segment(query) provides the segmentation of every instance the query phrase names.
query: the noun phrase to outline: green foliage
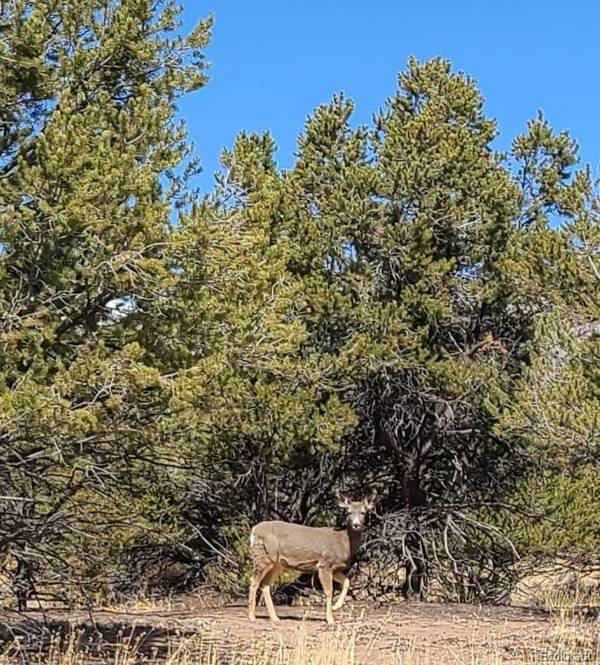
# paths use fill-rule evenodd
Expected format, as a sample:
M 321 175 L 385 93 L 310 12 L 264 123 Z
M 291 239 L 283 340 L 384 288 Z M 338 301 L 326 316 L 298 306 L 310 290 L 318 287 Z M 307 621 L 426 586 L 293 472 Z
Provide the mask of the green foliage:
M 225 151 L 217 188 L 180 226 L 183 316 L 178 340 L 193 331 L 181 348 L 198 350 L 185 383 L 191 394 L 199 395 L 197 433 L 188 440 L 194 458 L 211 466 L 200 505 L 215 502 L 222 524 L 234 524 L 240 514 L 255 520 L 271 516 L 310 522 L 319 516 L 335 485 L 378 486 L 384 496 L 383 509 L 407 511 L 417 537 L 386 541 L 386 551 L 420 562 L 442 578 L 453 556 L 446 546 L 445 561 L 434 560 L 443 549 L 448 519 L 465 524 L 468 531 L 449 540 L 461 562 L 491 560 L 491 570 L 481 571 L 493 585 L 511 577 L 502 570 L 515 554 L 505 539 L 489 536 L 497 526 L 506 524 L 508 507 L 523 515 L 520 492 L 549 460 L 542 449 L 565 434 L 558 429 L 553 440 L 544 429 L 552 403 L 561 407 L 578 456 L 592 445 L 598 404 L 593 366 L 569 356 L 570 369 L 559 367 L 555 386 L 547 385 L 543 367 L 576 344 L 580 322 L 594 321 L 594 250 L 587 240 L 596 223 L 593 194 L 587 171 L 567 172 L 576 162 L 575 146 L 566 133 L 556 136 L 542 118 L 532 122 L 526 135 L 515 140 L 514 169 L 490 146 L 496 135 L 495 123 L 484 116 L 482 100 L 472 79 L 453 73 L 447 61 L 435 60 L 422 64 L 412 60 L 373 128 L 351 127 L 352 102 L 339 94 L 311 115 L 298 142 L 297 162 L 287 173 L 277 171 L 272 137 L 242 133 L 231 150 Z M 551 348 L 541 340 L 540 325 L 549 316 L 573 321 Z M 581 421 L 577 425 L 564 397 L 581 398 Z M 219 377 L 216 403 L 206 391 L 206 374 Z M 558 213 L 566 220 L 558 230 L 550 223 Z M 425 531 L 418 520 L 419 511 L 428 511 Z M 473 528 L 483 513 L 488 523 Z M 578 288 L 577 307 L 571 298 Z
M 89 598 L 126 590 L 131 572 L 175 561 L 235 592 L 246 577 L 247 528 L 260 519 L 275 518 L 314 523 L 335 519 L 330 500 L 336 487 L 380 490 L 380 537 L 369 551 L 372 560 L 409 566 L 405 592 L 424 592 L 427 579 L 452 577 L 447 596 L 501 598 L 514 565 L 514 551 L 501 529 L 513 535 L 523 555 L 598 550 L 597 479 L 599 402 L 598 203 L 588 169 L 577 170 L 576 145 L 565 131 L 556 135 L 541 115 L 515 140 L 510 157 L 495 152 L 496 122 L 486 116 L 475 82 L 439 58 L 421 64 L 412 58 L 371 128 L 354 126 L 352 102 L 340 93 L 308 117 L 298 143 L 296 164 L 286 172 L 278 169 L 272 136 L 243 132 L 224 154 L 214 190 L 201 200 L 188 185 L 196 165 L 173 106 L 179 97 L 204 85 L 207 71 L 202 55 L 211 21 L 201 21 L 188 37 L 176 35 L 178 9 L 171 2 L 14 1 L 0 10 L 11 25 L 0 38 L 0 112 L 3 120 L 0 147 L 0 557 L 22 590 L 24 581 L 42 591 L 52 583 Z M 464 594 L 464 575 L 476 568 L 481 582 Z
M 17 560 L 22 578 L 78 585 L 86 591 L 94 584 L 116 584 L 128 574 L 123 568 L 117 573 L 119 557 L 146 531 L 164 543 L 180 534 L 168 493 L 159 493 L 165 477 L 164 457 L 169 446 L 149 431 L 167 410 L 171 394 L 170 383 L 149 360 L 152 351 L 138 332 L 153 323 L 176 280 L 169 255 L 170 215 L 183 179 L 170 175 L 189 154 L 182 129 L 175 120 L 175 99 L 206 82 L 201 50 L 206 43 L 211 22 L 201 22 L 188 37 L 174 36 L 178 12 L 172 3 L 133 2 L 18 2 L 4 3 L 1 16 L 11 28 L 2 32 L 0 90 L 5 131 L 0 162 L 0 311 L 0 487 L 0 557 Z M 124 298 L 126 317 L 115 306 Z
M 534 507 L 538 514 L 527 521 L 515 520 L 512 524 L 512 532 L 515 543 L 519 549 L 530 556 L 539 556 L 550 560 L 559 553 L 563 555 L 595 555 L 600 537 L 600 524 L 598 517 L 600 474 L 597 466 L 585 465 L 574 471 L 548 471 L 537 474 L 529 479 L 520 490 L 520 498 L 525 506 Z

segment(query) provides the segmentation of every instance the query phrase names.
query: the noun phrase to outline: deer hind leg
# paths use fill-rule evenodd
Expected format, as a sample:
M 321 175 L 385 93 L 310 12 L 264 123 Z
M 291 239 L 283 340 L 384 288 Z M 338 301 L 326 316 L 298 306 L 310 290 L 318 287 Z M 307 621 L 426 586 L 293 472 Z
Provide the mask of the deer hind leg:
M 271 587 L 283 570 L 279 564 L 274 564 L 267 574 L 262 585 L 262 591 L 271 621 L 276 622 L 280 621 L 280 620 L 276 613 L 270 591 Z
M 340 609 L 343 605 L 350 586 L 350 580 L 343 572 L 339 571 L 339 572 L 334 573 L 333 578 L 335 581 L 342 585 L 342 589 L 335 603 L 332 608 L 334 611 Z
M 334 623 L 332 610 L 333 590 L 333 576 L 331 568 L 319 568 L 318 573 L 320 581 L 326 596 L 326 620 L 329 625 Z
M 248 612 L 250 621 L 255 621 L 256 617 L 255 612 L 256 608 L 257 592 L 262 582 L 270 571 L 271 569 L 271 565 L 267 565 L 256 570 L 256 567 L 252 578 L 249 591 L 249 603 Z

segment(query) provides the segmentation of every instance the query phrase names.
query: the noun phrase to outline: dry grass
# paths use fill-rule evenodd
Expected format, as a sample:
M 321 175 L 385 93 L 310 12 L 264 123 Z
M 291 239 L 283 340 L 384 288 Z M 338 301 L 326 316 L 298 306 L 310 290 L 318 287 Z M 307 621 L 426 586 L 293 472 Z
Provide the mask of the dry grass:
M 549 562 L 545 567 L 541 567 L 533 574 L 524 575 L 511 596 L 511 604 L 540 607 L 551 611 L 578 606 L 600 605 L 600 568 L 593 570 L 581 570 L 565 561 Z
M 103 620 L 130 625 L 113 639 L 104 642 L 106 651 L 99 653 L 97 642 L 76 623 L 61 641 L 57 636 L 39 652 L 23 651 L 16 643 L 0 652 L 0 665 L 85 665 L 89 663 L 109 665 L 280 665 L 516 665 L 538 663 L 586 663 L 600 665 L 600 617 L 581 610 L 599 608 L 600 588 L 583 585 L 568 586 L 556 584 L 537 585 L 526 606 L 537 607 L 538 611 L 519 608 L 484 609 L 473 606 L 422 604 L 377 607 L 370 605 L 349 606 L 339 614 L 339 622 L 331 629 L 322 622 L 322 608 L 280 608 L 284 621 L 275 628 L 264 618 L 251 626 L 246 620 L 244 606 L 224 607 L 202 612 L 199 608 L 210 600 L 206 594 L 164 599 L 141 599 L 104 610 Z M 141 648 L 145 633 L 127 634 L 136 621 L 146 622 L 145 630 L 157 625 L 165 629 L 164 647 L 159 656 Z
M 450 635 L 446 649 L 433 650 L 415 640 L 404 641 L 382 654 L 377 649 L 377 634 L 371 638 L 371 643 L 358 649 L 357 645 L 361 625 L 359 621 L 350 626 L 338 626 L 321 636 L 317 643 L 310 639 L 310 627 L 300 621 L 294 641 L 283 640 L 275 629 L 268 638 L 255 639 L 242 647 L 231 647 L 204 641 L 200 636 L 180 641 L 173 638 L 169 653 L 159 661 L 165 665 L 359 665 L 442 665 L 449 662 L 455 665 L 490 665 L 551 662 L 581 662 L 600 665 L 600 649 L 597 639 L 593 639 L 589 624 L 559 614 L 552 622 L 546 639 L 540 641 L 539 637 L 521 638 L 511 653 L 507 653 L 506 647 L 495 643 L 494 634 L 489 634 L 485 653 L 481 649 L 481 631 L 490 630 L 485 624 L 475 627 L 469 644 L 456 648 Z M 150 656 L 140 657 L 137 640 L 122 637 L 111 655 L 102 657 L 95 654 L 91 643 L 85 644 L 75 632 L 61 644 L 57 638 L 44 653 L 29 654 L 24 661 L 15 645 L 0 656 L 0 665 L 12 665 L 18 661 L 39 665 L 85 665 L 89 663 L 101 663 L 107 665 L 139 665 L 160 662 Z
M 211 588 L 204 589 L 200 588 L 192 592 L 184 594 L 154 595 L 146 595 L 140 594 L 129 599 L 110 602 L 102 604 L 102 608 L 116 612 L 168 612 L 180 610 L 187 608 L 208 608 L 223 605 L 228 599 Z

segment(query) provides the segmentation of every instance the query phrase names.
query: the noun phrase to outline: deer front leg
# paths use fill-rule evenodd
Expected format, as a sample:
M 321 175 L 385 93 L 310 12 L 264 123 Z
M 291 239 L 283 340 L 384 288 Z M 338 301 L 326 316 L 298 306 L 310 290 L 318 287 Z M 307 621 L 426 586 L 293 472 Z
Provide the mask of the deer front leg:
M 249 621 L 256 621 L 255 609 L 256 611 L 256 597 L 259 584 L 257 580 L 257 576 L 255 573 L 252 577 L 249 590 L 248 615 Z
M 350 586 L 350 580 L 343 572 L 339 571 L 339 572 L 334 573 L 333 578 L 335 581 L 342 585 L 342 589 L 332 609 L 335 611 L 340 609 L 343 605 Z
M 333 592 L 333 577 L 332 570 L 328 568 L 319 568 L 318 573 L 326 598 L 326 620 L 329 625 L 334 623 L 332 610 Z

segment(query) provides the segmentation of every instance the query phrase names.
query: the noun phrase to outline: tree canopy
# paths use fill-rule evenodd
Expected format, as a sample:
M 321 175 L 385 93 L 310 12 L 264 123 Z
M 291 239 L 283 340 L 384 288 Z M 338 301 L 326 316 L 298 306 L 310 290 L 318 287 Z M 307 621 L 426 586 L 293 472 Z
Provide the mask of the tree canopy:
M 592 561 L 600 548 L 599 473 L 600 449 L 600 211 L 595 183 L 568 131 L 555 132 L 540 113 L 504 155 L 495 148 L 497 124 L 487 116 L 476 83 L 445 60 L 410 61 L 370 126 L 356 126 L 352 101 L 339 92 L 307 118 L 292 169 L 279 169 L 272 135 L 242 132 L 224 152 L 213 191 L 200 196 L 191 185 L 197 164 L 183 124 L 177 121 L 177 100 L 208 82 L 203 50 L 210 38 L 210 17 L 182 37 L 175 4 L 145 0 L 10 1 L 0 11 L 0 567 L 17 598 L 100 599 L 153 585 L 186 584 L 209 574 L 228 590 L 239 590 L 246 573 L 247 528 L 258 519 L 277 518 L 312 524 L 334 519 L 333 490 L 375 488 L 382 497 L 365 556 L 373 594 L 390 590 L 389 566 L 406 566 L 405 595 L 433 590 L 448 598 L 501 600 L 511 591 L 518 560 L 569 555 Z

